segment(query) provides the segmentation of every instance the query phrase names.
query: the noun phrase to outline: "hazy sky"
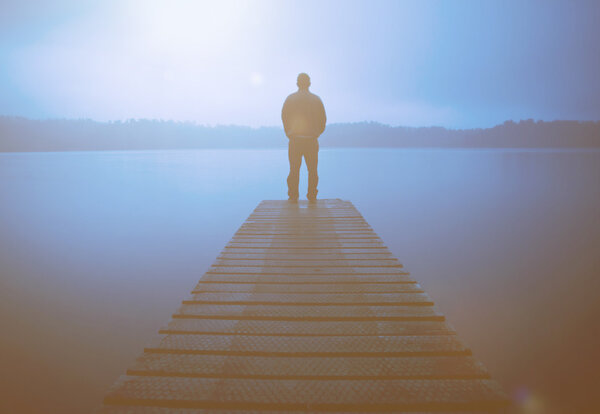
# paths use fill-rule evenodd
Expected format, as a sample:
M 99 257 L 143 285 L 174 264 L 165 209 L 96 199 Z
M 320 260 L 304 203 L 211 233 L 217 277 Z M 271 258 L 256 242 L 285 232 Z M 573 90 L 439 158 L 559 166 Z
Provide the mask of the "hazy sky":
M 295 89 L 296 75 L 303 70 L 312 76 L 312 90 L 323 98 L 330 122 L 373 120 L 396 125 L 422 126 L 439 125 L 458 128 L 491 126 L 507 119 L 565 119 L 600 120 L 600 2 L 594 1 L 305 1 L 163 1 L 149 0 L 59 1 L 3 0 L 0 4 L 0 115 L 17 115 L 38 118 L 89 118 L 100 120 L 155 118 L 193 121 L 204 124 L 280 125 L 280 112 L 283 99 Z

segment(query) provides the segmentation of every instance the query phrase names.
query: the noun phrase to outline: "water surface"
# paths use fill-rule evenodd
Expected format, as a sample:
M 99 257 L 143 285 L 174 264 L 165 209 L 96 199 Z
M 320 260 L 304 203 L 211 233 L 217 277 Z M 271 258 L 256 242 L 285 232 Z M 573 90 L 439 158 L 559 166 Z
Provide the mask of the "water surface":
M 3 328 L 0 355 L 5 380 L 0 401 L 0 412 L 90 412 L 100 403 L 104 393 L 172 314 L 246 217 L 261 200 L 286 198 L 287 153 L 280 150 L 201 150 L 189 151 L 26 153 L 0 154 L 0 323 Z M 517 412 L 594 412 L 595 386 L 599 382 L 600 316 L 600 151 L 339 149 L 320 151 L 320 197 L 349 199 L 436 302 L 462 338 L 517 403 Z M 301 194 L 306 194 L 306 171 L 302 168 Z

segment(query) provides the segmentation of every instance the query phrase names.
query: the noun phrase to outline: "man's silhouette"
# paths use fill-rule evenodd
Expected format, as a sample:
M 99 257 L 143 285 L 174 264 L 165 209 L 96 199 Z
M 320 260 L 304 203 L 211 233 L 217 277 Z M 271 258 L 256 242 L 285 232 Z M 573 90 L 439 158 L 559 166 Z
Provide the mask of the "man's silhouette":
M 318 178 L 317 170 L 319 145 L 318 139 L 324 130 L 326 123 L 326 116 L 323 104 L 320 98 L 309 91 L 310 79 L 306 73 L 300 73 L 297 78 L 298 91 L 288 96 L 284 103 L 282 110 L 282 117 L 285 133 L 289 140 L 288 152 L 290 167 L 290 171 L 287 179 L 289 200 L 293 202 L 297 201 L 299 196 L 298 186 L 299 182 L 299 174 L 303 155 L 308 171 L 308 189 L 307 198 L 311 201 L 316 201 Z

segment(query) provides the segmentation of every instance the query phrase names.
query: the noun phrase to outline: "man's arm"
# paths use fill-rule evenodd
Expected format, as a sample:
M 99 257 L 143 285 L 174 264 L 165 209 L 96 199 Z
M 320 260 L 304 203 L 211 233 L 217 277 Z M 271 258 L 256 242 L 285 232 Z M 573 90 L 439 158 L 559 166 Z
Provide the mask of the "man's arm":
M 285 101 L 282 108 L 281 118 L 283 123 L 284 131 L 288 139 L 290 139 L 289 132 L 289 128 L 290 124 L 289 119 L 290 116 L 289 111 L 289 96 Z
M 319 137 L 324 131 L 326 126 L 326 115 L 325 111 L 324 106 L 320 98 L 318 98 L 318 108 L 319 120 L 318 124 L 319 128 L 319 134 L 318 132 Z

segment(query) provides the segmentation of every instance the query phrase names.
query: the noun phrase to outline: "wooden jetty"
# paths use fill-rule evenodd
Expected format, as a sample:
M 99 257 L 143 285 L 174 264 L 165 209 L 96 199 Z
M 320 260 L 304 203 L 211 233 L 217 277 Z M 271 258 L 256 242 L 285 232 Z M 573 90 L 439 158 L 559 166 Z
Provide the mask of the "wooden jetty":
M 350 202 L 334 199 L 315 202 L 262 201 L 239 229 L 166 327 L 160 330 L 157 340 L 145 348 L 143 353 L 109 391 L 99 412 L 105 414 L 171 414 L 314 413 L 503 412 L 508 402 L 500 387 L 436 310 L 431 299 L 401 265 Z

